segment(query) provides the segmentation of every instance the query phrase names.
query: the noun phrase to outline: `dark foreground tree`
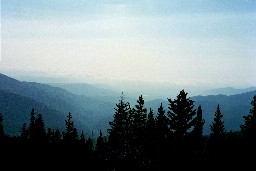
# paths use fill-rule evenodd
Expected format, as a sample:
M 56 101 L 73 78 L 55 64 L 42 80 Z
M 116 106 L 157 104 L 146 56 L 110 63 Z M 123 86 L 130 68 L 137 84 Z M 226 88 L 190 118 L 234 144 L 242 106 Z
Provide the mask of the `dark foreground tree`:
M 205 142 L 206 138 L 203 134 L 203 128 L 205 121 L 203 118 L 201 105 L 199 105 L 197 111 L 196 119 L 194 128 L 193 129 L 190 135 L 190 140 L 192 147 L 194 155 L 202 155 L 205 147 Z
M 172 148 L 170 152 L 171 153 L 173 153 L 172 158 L 178 160 L 186 160 L 186 161 L 190 160 L 190 151 L 191 151 L 189 143 L 189 134 L 192 130 L 196 122 L 196 118 L 195 117 L 196 113 L 196 109 L 194 109 L 194 101 L 192 101 L 188 96 L 187 98 L 187 93 L 183 90 L 182 89 L 175 100 L 168 99 L 169 103 L 169 109 L 168 113 L 169 119 L 169 127 L 171 131 L 171 138 L 172 144 L 170 144 L 171 148 Z
M 169 135 L 170 133 L 168 125 L 169 125 L 168 118 L 167 118 L 165 110 L 162 103 L 161 103 L 158 109 L 158 110 L 155 121 L 156 132 L 155 139 L 156 150 L 155 163 L 156 163 L 155 167 L 158 167 L 155 169 L 162 170 L 162 166 L 168 163 L 170 154 L 168 150 L 170 144 L 168 142 Z
M 157 145 L 159 146 L 166 141 L 169 134 L 169 130 L 168 126 L 169 124 L 168 119 L 167 117 L 164 109 L 162 103 L 161 103 L 159 108 L 158 109 L 158 110 L 155 123 L 156 127 L 156 137 Z
M 94 152 L 94 162 L 96 163 L 95 168 L 95 170 L 101 170 L 103 171 L 108 169 L 108 157 L 107 155 L 108 151 L 107 144 L 107 140 L 105 136 L 103 136 L 103 134 L 101 130 L 100 131 L 100 132 L 96 142 L 96 144 Z
M 150 168 L 152 168 L 155 162 L 156 152 L 156 133 L 155 120 L 153 110 L 150 108 L 147 118 L 147 120 L 145 126 L 145 138 L 144 143 L 146 143 L 142 146 L 144 146 L 145 153 L 144 155 L 145 167 Z
M 115 169 L 119 167 L 120 165 L 120 169 L 121 171 L 122 167 L 127 167 L 121 164 L 123 162 L 129 160 L 130 148 L 130 130 L 131 110 L 129 102 L 126 102 L 124 98 L 124 94 L 122 92 L 121 98 L 118 104 L 116 104 L 115 112 L 113 117 L 114 117 L 113 121 L 109 122 L 110 127 L 108 130 L 109 135 L 108 138 L 108 144 L 110 149 L 109 154 L 109 160 L 115 163 L 119 163 L 119 166 L 112 166 L 116 168 Z
M 75 128 L 74 123 L 72 117 L 72 115 L 69 111 L 69 115 L 68 113 L 67 118 L 65 121 L 66 126 L 66 130 L 63 135 L 63 139 L 65 143 L 70 144 L 74 144 L 78 142 L 78 135 L 76 127 Z
M 251 102 L 252 107 L 251 108 L 248 115 L 244 116 L 243 115 L 244 120 L 244 124 L 240 125 L 241 131 L 244 137 L 249 141 L 256 141 L 256 96 L 254 96 L 252 101 Z
M 244 158 L 250 159 L 250 157 L 248 157 L 256 154 L 256 96 L 254 96 L 252 101 L 251 102 L 251 106 L 252 106 L 250 110 L 249 109 L 249 114 L 245 116 L 243 116 L 244 120 L 244 124 L 241 124 L 240 126 L 243 137 L 243 148 L 244 154 L 243 152 Z
M 194 101 L 187 97 L 188 92 L 187 94 L 183 89 L 177 96 L 177 98 L 173 100 L 169 99 L 168 98 L 169 104 L 169 109 L 168 114 L 170 122 L 170 129 L 173 133 L 174 138 L 177 140 L 181 140 L 185 138 L 189 133 L 191 130 L 191 129 L 195 124 L 196 118 L 195 120 L 196 111 L 194 108 Z
M 36 138 L 35 121 L 36 119 L 35 113 L 35 109 L 33 107 L 30 114 L 30 121 L 28 130 L 29 138 L 30 142 L 33 143 L 35 142 L 33 141 L 37 141 L 35 140 Z
M 41 144 L 46 144 L 48 140 L 47 139 L 45 128 L 45 125 L 43 119 L 42 114 L 38 114 L 35 120 L 34 128 L 35 130 L 35 138 L 34 136 L 36 143 Z
M 134 163 L 136 162 L 137 164 L 135 165 L 141 165 L 139 166 L 144 167 L 145 161 L 144 162 L 145 148 L 146 141 L 145 140 L 146 136 L 145 132 L 147 117 L 147 110 L 144 105 L 144 100 L 142 96 L 142 94 L 137 101 L 137 103 L 132 113 L 132 117 L 131 128 L 132 132 L 131 141 L 131 155 Z
M 224 121 L 222 121 L 223 117 L 222 113 L 221 112 L 219 104 L 218 104 L 214 115 L 214 119 L 211 125 L 210 126 L 211 133 L 210 134 L 207 143 L 207 147 L 206 151 L 208 155 L 212 157 L 212 159 L 217 160 L 221 160 L 221 153 L 223 149 L 224 144 L 224 140 L 226 133 L 224 125 Z
M 210 136 L 215 139 L 220 139 L 224 137 L 225 133 L 224 121 L 222 121 L 223 116 L 220 110 L 220 107 L 218 103 L 214 116 L 214 120 L 212 124 L 211 126 L 210 124 L 210 128 L 211 132 Z

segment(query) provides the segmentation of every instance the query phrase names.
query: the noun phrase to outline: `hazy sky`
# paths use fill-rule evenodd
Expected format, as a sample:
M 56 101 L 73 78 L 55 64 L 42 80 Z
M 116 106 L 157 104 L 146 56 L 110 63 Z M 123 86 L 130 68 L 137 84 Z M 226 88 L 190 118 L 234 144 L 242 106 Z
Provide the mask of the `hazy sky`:
M 92 81 L 107 80 L 137 80 L 157 82 L 164 82 L 180 84 L 236 86 L 256 85 L 256 0 L 165 0 L 122 0 L 103 0 L 99 1 L 73 0 L 1 0 L 1 59 L 0 68 L 7 70 L 41 71 L 53 74 L 64 74 L 88 78 Z

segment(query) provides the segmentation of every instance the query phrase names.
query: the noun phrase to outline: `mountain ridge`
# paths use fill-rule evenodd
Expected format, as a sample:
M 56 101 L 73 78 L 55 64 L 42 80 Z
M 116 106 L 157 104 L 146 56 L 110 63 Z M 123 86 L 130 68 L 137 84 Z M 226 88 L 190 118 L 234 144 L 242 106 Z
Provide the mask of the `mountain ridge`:
M 219 88 L 207 90 L 206 89 L 205 94 L 210 95 L 229 95 L 227 96 L 232 95 L 239 94 L 252 91 L 256 90 L 256 87 L 254 86 L 250 86 L 252 87 L 243 88 L 239 88 L 229 87 Z
M 106 124 L 102 126 L 101 124 L 97 129 L 95 125 L 99 126 L 98 122 L 101 122 L 101 119 L 104 118 L 110 119 L 114 110 L 110 107 L 115 105 L 110 102 L 102 101 L 99 99 L 95 99 L 91 97 L 87 97 L 80 95 L 76 95 L 58 87 L 54 87 L 49 85 L 32 82 L 22 82 L 11 78 L 2 74 L 0 76 L 0 90 L 7 92 L 13 95 L 21 96 L 27 98 L 32 99 L 35 104 L 39 103 L 44 104 L 47 108 L 52 109 L 56 109 L 62 113 L 66 113 L 66 116 L 70 111 L 76 124 L 79 131 L 83 131 L 89 134 L 89 133 L 99 131 L 98 129 L 101 129 L 106 128 Z M 63 121 L 67 118 L 63 117 Z M 38 111 L 42 113 L 45 111 Z M 101 106 L 101 108 L 98 107 Z M 19 125 L 20 128 L 20 122 Z
M 113 119 L 114 108 L 120 99 L 119 95 L 113 96 L 108 98 L 80 95 L 72 93 L 65 89 L 59 87 L 55 87 L 51 85 L 33 82 L 20 81 L 2 74 L 0 74 L 0 109 L 9 125 L 6 125 L 7 132 L 17 135 L 19 130 L 24 122 L 29 120 L 28 119 L 32 108 L 35 107 L 35 109 L 38 113 L 42 113 L 45 118 L 46 122 L 50 122 L 47 126 L 56 128 L 58 125 L 62 129 L 64 129 L 64 121 L 68 113 L 71 112 L 73 116 L 74 121 L 77 126 L 79 131 L 83 130 L 87 135 L 91 135 L 93 131 L 96 135 L 101 130 L 106 134 L 109 127 L 108 123 Z M 249 113 L 250 107 L 250 103 L 254 95 L 256 95 L 256 90 L 248 92 L 234 95 L 202 95 L 189 97 L 189 91 L 187 96 L 194 101 L 194 107 L 196 108 L 200 105 L 202 106 L 203 116 L 205 120 L 204 133 L 207 134 L 210 132 L 210 125 L 213 120 L 214 113 L 218 103 L 223 114 L 224 123 L 227 130 L 239 131 L 239 126 L 243 121 L 243 116 Z M 145 101 L 145 106 L 147 109 L 152 108 L 156 117 L 157 114 L 157 110 L 162 102 L 165 110 L 166 114 L 168 110 L 168 101 L 160 99 Z M 136 99 L 126 97 L 126 101 L 130 102 L 132 108 L 136 102 Z M 25 115 L 17 115 L 17 113 L 22 113 Z M 53 120 L 58 121 L 58 123 L 54 123 Z M 19 119 L 14 116 L 20 117 Z M 14 126 L 10 124 L 16 124 Z
M 203 112 L 203 117 L 205 120 L 204 131 L 205 135 L 210 133 L 210 126 L 212 123 L 214 118 L 214 114 L 216 110 L 216 108 L 218 104 L 220 105 L 220 109 L 223 115 L 223 117 L 224 125 L 227 131 L 239 131 L 240 129 L 239 125 L 243 124 L 244 120 L 243 121 L 243 116 L 248 115 L 251 107 L 251 102 L 253 98 L 256 94 L 256 90 L 248 92 L 234 95 L 221 95 L 195 96 L 187 97 L 194 101 L 194 107 L 196 110 L 198 106 L 201 105 Z M 156 113 L 161 102 L 166 112 L 168 111 L 168 102 L 167 100 L 157 99 L 158 100 L 154 100 L 146 102 L 146 106 L 149 108 L 150 106 Z

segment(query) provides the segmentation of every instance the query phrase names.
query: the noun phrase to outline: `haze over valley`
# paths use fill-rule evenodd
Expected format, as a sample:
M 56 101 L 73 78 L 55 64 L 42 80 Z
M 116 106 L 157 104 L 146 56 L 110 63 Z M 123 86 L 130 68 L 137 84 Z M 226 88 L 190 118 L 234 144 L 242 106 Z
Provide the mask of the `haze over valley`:
M 195 167 L 197 170 L 203 167 L 202 163 L 207 164 L 205 169 L 210 166 L 218 166 L 224 164 L 230 166 L 235 164 L 248 165 L 250 156 L 255 156 L 256 104 L 256 0 L 215 1 L 209 0 L 158 0 L 108 0 L 96 1 L 74 0 L 1 0 L 0 99 L 0 150 L 6 164 L 11 160 L 14 166 L 20 166 L 19 162 L 27 166 L 26 164 L 39 166 L 63 163 L 73 167 L 78 165 L 91 167 L 95 170 L 114 170 L 118 171 L 135 170 L 148 171 L 173 169 L 176 165 L 180 171 L 183 166 Z
M 113 119 L 114 109 L 121 98 L 121 94 L 118 90 L 114 91 L 104 87 L 97 85 L 96 86 L 84 83 L 41 83 L 22 81 L 17 80 L 2 74 L 0 75 L 1 104 L 1 108 L 7 123 L 5 128 L 7 132 L 14 135 L 18 135 L 23 122 L 28 121 L 30 112 L 32 108 L 35 108 L 37 112 L 43 114 L 49 125 L 55 128 L 59 127 L 63 129 L 65 117 L 69 112 L 73 113 L 74 118 L 79 130 L 85 131 L 88 136 L 93 132 L 98 133 L 100 129 L 107 135 L 106 131 L 109 127 L 109 122 Z M 227 88 L 218 90 L 214 89 L 215 94 L 202 96 L 202 95 L 191 96 L 189 91 L 185 90 L 190 98 L 195 102 L 194 105 L 195 109 L 201 104 L 203 111 L 203 116 L 206 120 L 204 133 L 209 135 L 210 129 L 210 125 L 213 120 L 214 114 L 217 104 L 220 104 L 224 117 L 224 121 L 227 130 L 239 131 L 239 126 L 243 121 L 243 116 L 250 110 L 250 102 L 256 91 L 256 87 L 249 87 L 251 88 L 241 89 Z M 156 116 L 156 112 L 162 102 L 166 113 L 168 110 L 168 103 L 167 98 L 175 99 L 181 89 L 171 93 L 176 95 L 169 96 L 165 89 L 161 89 L 160 85 L 157 93 L 162 92 L 163 94 L 162 98 L 149 99 L 147 95 L 139 94 L 135 95 L 131 90 L 128 94 L 124 90 L 125 100 L 129 102 L 133 108 L 139 96 L 143 95 L 147 109 L 152 108 Z M 235 92 L 238 94 L 231 94 Z

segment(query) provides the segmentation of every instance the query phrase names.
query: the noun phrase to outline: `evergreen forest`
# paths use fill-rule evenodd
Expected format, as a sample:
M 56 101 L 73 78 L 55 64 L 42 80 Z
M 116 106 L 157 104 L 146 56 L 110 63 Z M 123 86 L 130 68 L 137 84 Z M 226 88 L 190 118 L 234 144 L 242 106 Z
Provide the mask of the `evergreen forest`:
M 100 130 L 95 141 L 92 136 L 85 135 L 83 131 L 79 132 L 72 118 L 74 114 L 67 111 L 65 123 L 65 130 L 46 128 L 44 119 L 41 113 L 37 113 L 35 108 L 31 109 L 30 118 L 28 123 L 24 122 L 20 129 L 19 136 L 11 136 L 5 133 L 4 129 L 5 119 L 0 112 L 0 142 L 1 168 L 20 168 L 38 170 L 64 169 L 87 170 L 116 171 L 156 171 L 194 169 L 200 170 L 241 168 L 243 170 L 254 166 L 254 162 L 256 151 L 256 94 L 251 101 L 251 108 L 248 112 L 248 114 L 243 116 L 243 124 L 239 126 L 240 131 L 227 131 L 223 120 L 222 105 L 218 104 L 212 121 L 210 127 L 211 133 L 207 135 L 203 134 L 205 120 L 203 119 L 204 109 L 200 106 L 195 106 L 185 90 L 181 90 L 174 99 L 168 99 L 168 108 L 164 108 L 161 102 L 157 111 L 145 107 L 144 100 L 142 95 L 138 97 L 136 105 L 132 106 L 125 98 L 123 93 L 114 107 L 113 119 L 109 121 L 109 128 L 106 135 Z

